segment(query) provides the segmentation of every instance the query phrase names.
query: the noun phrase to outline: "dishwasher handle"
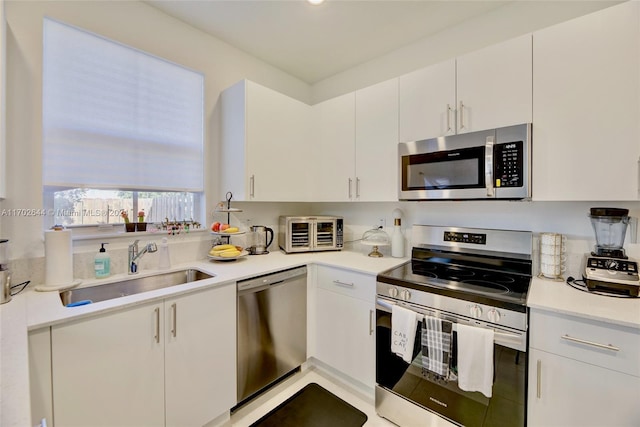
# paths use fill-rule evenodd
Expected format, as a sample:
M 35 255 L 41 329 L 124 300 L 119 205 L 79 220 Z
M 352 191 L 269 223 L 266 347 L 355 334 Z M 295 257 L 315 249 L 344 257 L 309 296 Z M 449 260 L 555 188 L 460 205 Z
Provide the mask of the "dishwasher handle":
M 282 282 L 291 280 L 307 275 L 307 268 L 305 266 L 295 268 L 261 276 L 237 282 L 237 292 L 245 292 L 249 291 L 256 292 Z

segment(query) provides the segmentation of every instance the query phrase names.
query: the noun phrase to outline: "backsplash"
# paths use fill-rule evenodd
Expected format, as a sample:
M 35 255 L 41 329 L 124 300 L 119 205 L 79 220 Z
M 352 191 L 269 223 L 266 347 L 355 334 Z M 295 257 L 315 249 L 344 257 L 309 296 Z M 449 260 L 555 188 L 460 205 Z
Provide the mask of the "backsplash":
M 170 239 L 169 244 L 170 258 L 172 265 L 199 260 L 205 258 L 211 246 L 211 236 L 204 234 L 195 239 Z M 42 284 L 45 280 L 45 257 L 12 260 L 10 266 L 12 274 L 12 283 L 16 284 L 30 279 L 32 285 Z M 73 270 L 75 279 L 95 279 L 94 268 L 94 259 L 100 244 L 83 242 L 82 246 L 95 246 L 97 250 L 78 252 L 74 241 Z M 107 246 L 107 252 L 111 258 L 111 274 L 124 274 L 127 270 L 128 247 L 111 249 Z M 159 251 L 154 253 L 147 253 L 139 261 L 140 272 L 157 268 L 159 260 Z M 156 240 L 152 238 L 141 240 L 141 244 L 148 240 Z M 156 244 L 160 243 L 159 238 L 165 236 L 158 235 Z

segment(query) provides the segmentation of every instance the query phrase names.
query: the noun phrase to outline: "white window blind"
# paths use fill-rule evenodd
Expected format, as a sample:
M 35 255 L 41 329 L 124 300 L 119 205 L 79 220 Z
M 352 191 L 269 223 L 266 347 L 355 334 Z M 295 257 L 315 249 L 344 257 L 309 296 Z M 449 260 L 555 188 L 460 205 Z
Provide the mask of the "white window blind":
M 48 188 L 103 188 L 129 190 L 153 190 L 203 192 L 203 75 L 154 56 L 50 19 L 44 19 L 43 71 L 43 183 Z

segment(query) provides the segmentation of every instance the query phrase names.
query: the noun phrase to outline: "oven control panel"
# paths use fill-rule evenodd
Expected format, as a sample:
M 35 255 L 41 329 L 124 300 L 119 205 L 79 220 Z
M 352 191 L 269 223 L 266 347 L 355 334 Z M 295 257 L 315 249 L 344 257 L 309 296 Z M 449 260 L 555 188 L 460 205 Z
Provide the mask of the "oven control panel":
M 454 232 L 456 231 L 444 231 L 444 241 L 447 242 L 465 243 L 482 245 L 486 245 L 487 235 L 482 233 Z

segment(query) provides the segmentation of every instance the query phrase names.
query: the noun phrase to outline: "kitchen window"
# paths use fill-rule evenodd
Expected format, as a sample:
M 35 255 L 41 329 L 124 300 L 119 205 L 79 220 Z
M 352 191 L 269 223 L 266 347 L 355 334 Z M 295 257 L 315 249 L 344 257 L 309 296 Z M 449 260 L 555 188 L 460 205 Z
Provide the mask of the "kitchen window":
M 43 182 L 46 227 L 59 223 L 72 226 L 122 222 L 119 212 L 124 209 L 132 221 L 136 220 L 138 211 L 144 209 L 147 222 L 200 220 L 203 216 L 204 160 L 203 132 L 204 78 L 202 74 L 136 49 L 45 17 L 43 36 Z

